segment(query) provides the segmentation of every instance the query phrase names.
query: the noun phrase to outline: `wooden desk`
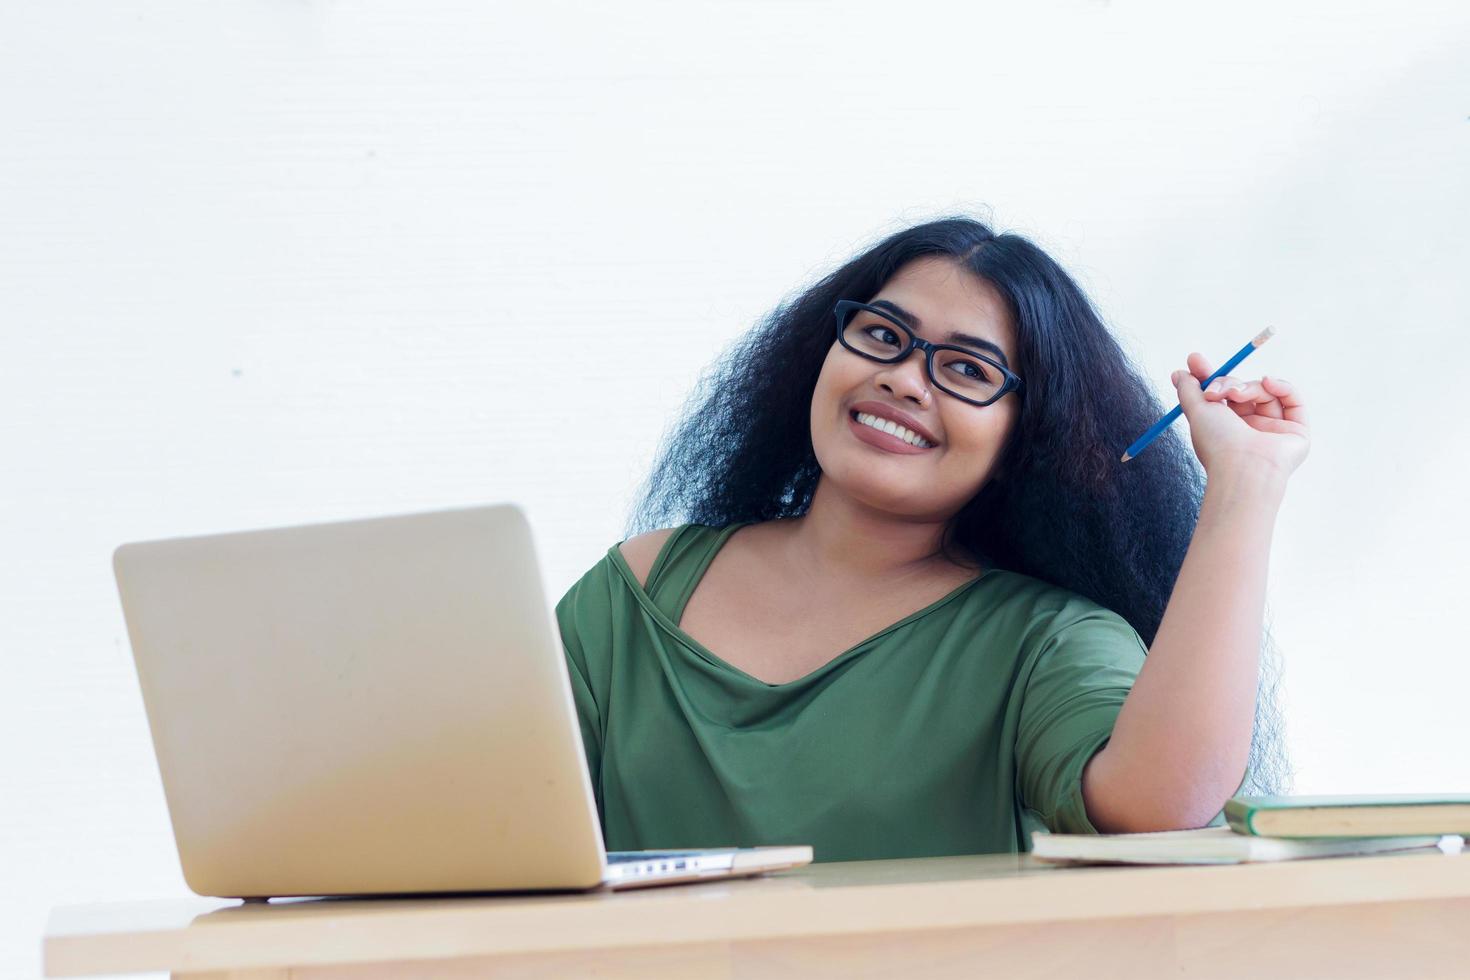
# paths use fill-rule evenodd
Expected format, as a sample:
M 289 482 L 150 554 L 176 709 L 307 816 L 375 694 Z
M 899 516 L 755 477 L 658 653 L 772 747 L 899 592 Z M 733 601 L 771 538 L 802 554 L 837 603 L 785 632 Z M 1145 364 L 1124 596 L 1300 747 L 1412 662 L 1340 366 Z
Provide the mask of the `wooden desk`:
M 277 901 L 265 906 L 206 900 L 69 907 L 52 912 L 44 942 L 46 976 L 169 970 L 179 977 L 323 980 L 351 977 L 858 977 L 1139 977 L 1448 978 L 1470 977 L 1470 855 L 1427 850 L 1395 855 L 1217 867 L 1061 867 L 1042 864 L 1026 854 L 822 864 L 763 878 L 621 892 L 462 898 Z

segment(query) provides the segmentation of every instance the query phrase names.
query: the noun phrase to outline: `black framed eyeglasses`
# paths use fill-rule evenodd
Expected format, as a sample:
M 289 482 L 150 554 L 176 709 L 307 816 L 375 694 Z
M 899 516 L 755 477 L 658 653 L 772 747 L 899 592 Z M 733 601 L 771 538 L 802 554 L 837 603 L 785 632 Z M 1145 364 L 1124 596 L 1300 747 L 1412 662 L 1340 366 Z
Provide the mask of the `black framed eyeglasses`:
M 1023 382 L 1019 377 L 990 357 L 972 349 L 948 344 L 934 344 L 919 337 L 905 324 L 891 313 L 880 308 L 850 300 L 841 300 L 835 305 L 837 339 L 845 348 L 865 358 L 883 363 L 895 363 L 903 360 L 917 348 L 924 352 L 928 379 L 940 390 L 967 403 L 982 407 L 991 404 L 1009 392 L 1023 396 Z

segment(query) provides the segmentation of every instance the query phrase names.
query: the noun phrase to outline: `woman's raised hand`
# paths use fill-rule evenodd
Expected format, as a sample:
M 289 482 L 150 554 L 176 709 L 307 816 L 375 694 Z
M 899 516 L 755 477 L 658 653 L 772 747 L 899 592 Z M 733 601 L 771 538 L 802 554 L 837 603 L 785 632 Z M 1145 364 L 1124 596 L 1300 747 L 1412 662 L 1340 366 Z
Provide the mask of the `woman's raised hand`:
M 1227 472 L 1274 470 L 1284 481 L 1308 455 L 1310 437 L 1304 401 L 1298 388 L 1279 378 L 1263 377 L 1258 380 L 1245 380 L 1226 375 L 1214 381 L 1206 391 L 1199 384 L 1214 370 L 1202 354 L 1194 351 L 1187 356 L 1187 370 L 1178 370 L 1172 376 L 1189 426 L 1194 449 L 1209 476 L 1216 477 Z

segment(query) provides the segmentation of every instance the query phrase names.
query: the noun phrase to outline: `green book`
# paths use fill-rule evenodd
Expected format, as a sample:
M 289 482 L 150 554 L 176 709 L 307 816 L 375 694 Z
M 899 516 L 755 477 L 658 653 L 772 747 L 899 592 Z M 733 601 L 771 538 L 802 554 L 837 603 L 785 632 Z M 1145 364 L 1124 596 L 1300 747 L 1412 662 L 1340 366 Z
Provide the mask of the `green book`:
M 1239 834 L 1286 838 L 1334 838 L 1403 835 L 1470 835 L 1470 794 L 1403 794 L 1396 795 L 1288 796 L 1241 796 L 1231 798 L 1224 807 L 1224 814 L 1232 830 Z

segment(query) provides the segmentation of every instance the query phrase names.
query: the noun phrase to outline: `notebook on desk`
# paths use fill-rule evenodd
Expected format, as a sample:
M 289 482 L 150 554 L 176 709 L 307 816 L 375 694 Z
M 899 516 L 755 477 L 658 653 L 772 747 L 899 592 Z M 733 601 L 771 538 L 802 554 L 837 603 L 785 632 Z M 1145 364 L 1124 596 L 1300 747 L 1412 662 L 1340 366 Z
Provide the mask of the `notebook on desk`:
M 114 569 L 185 880 L 200 895 L 261 899 L 266 897 L 621 888 L 755 874 L 810 863 L 810 846 L 606 853 L 554 612 L 546 599 L 529 524 L 518 506 L 506 504 L 381 518 L 125 544 L 114 552 Z
M 1042 861 L 1069 863 L 1138 864 L 1233 864 L 1370 854 L 1437 848 L 1458 850 L 1462 842 L 1437 835 L 1330 839 L 1284 839 L 1241 835 L 1227 826 L 1133 834 L 1056 834 L 1040 832 L 1032 833 L 1032 855 Z

